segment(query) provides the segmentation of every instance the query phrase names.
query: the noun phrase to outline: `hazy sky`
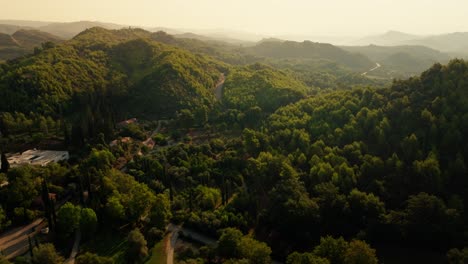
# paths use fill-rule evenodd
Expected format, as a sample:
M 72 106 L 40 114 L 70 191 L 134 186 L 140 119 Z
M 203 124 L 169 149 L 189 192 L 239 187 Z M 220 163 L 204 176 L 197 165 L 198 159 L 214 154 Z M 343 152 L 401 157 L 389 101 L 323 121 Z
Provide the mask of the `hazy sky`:
M 195 28 L 204 29 L 225 28 L 246 31 L 255 33 L 284 34 L 362 35 L 394 30 L 425 34 L 461 31 L 468 31 L 468 0 L 0 0 L 0 19 L 12 19 L 58 21 L 95 20 L 125 24 L 148 26 L 159 26 L 191 29 Z

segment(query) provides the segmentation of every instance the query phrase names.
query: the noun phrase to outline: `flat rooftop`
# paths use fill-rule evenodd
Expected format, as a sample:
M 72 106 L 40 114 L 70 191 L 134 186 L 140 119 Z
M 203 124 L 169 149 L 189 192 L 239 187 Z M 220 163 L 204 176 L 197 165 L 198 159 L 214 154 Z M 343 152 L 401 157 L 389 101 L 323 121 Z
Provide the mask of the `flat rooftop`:
M 7 154 L 6 155 L 11 168 L 16 167 L 23 165 L 29 164 L 30 165 L 34 165 L 45 166 L 50 163 L 56 163 L 65 160 L 69 159 L 69 151 L 59 151 L 43 150 L 31 149 L 33 150 L 28 150 L 21 153 Z

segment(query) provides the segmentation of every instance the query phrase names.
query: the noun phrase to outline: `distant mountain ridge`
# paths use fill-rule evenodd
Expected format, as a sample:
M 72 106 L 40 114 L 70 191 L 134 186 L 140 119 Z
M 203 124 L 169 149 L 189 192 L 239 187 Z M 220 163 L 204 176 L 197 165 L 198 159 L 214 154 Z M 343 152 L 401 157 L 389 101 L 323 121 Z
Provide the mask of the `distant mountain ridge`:
M 389 31 L 385 33 L 380 35 L 378 35 L 368 36 L 352 42 L 351 41 L 350 45 L 373 45 L 390 46 L 401 45 L 402 42 L 420 38 L 420 36 L 416 35 L 408 34 L 403 32 L 395 31 Z
M 0 33 L 12 34 L 20 29 L 35 29 L 47 32 L 65 39 L 69 39 L 88 28 L 97 27 L 101 27 L 106 29 L 141 28 L 151 32 L 163 31 L 173 35 L 178 38 L 185 38 L 196 39 L 204 41 L 220 41 L 238 45 L 250 44 L 272 38 L 272 36 L 251 33 L 232 30 L 218 29 L 205 30 L 199 29 L 179 29 L 163 27 L 144 27 L 132 25 L 126 25 L 96 21 L 54 22 L 15 20 L 0 20 Z M 466 54 L 468 57 L 468 32 L 458 32 L 446 34 L 441 34 L 429 36 L 410 34 L 398 31 L 391 30 L 383 34 L 371 35 L 351 41 L 352 37 L 327 37 L 326 41 L 322 38 L 321 42 L 343 45 L 356 46 L 376 45 L 383 46 L 420 45 L 446 52 L 454 54 Z M 277 37 L 287 40 L 299 40 L 299 36 L 291 37 Z M 304 35 L 301 39 L 321 40 L 318 38 Z
M 390 46 L 415 45 L 424 46 L 444 52 L 463 54 L 468 55 L 468 32 L 458 32 L 446 34 L 441 34 L 428 36 L 418 35 L 414 35 L 396 31 L 390 31 L 385 34 L 370 36 L 348 43 L 354 46 L 358 45 L 361 46 L 369 45 Z
M 418 74 L 435 63 L 446 63 L 452 58 L 449 54 L 441 52 L 437 50 L 423 46 L 418 46 L 414 45 L 410 46 L 382 46 L 371 45 L 367 46 L 341 46 L 341 48 L 350 52 L 359 53 L 364 55 L 373 61 L 383 65 L 383 67 L 396 72 L 404 72 L 412 74 Z
M 252 47 L 246 49 L 246 51 L 258 56 L 262 56 L 280 59 L 300 59 L 323 60 L 333 61 L 344 65 L 352 69 L 359 70 L 365 70 L 370 68 L 375 64 L 364 55 L 351 53 L 333 45 L 325 43 L 319 43 L 308 41 L 301 42 L 287 41 L 282 42 L 275 40 L 271 41 L 263 41 Z
M 99 27 L 111 30 L 127 28 L 141 28 L 151 32 L 164 31 L 177 37 L 198 39 L 201 40 L 210 40 L 221 41 L 233 44 L 243 44 L 247 42 L 253 42 L 262 38 L 253 34 L 243 33 L 232 31 L 225 33 L 221 33 L 217 31 L 178 29 L 163 27 L 147 27 L 132 25 L 127 25 L 95 21 L 54 22 L 29 21 L 17 20 L 0 20 L 0 33 L 4 33 L 11 34 L 20 29 L 35 29 L 47 32 L 65 39 L 70 39 L 72 38 L 84 30 L 95 27 Z M 234 37 L 231 36 L 232 33 Z

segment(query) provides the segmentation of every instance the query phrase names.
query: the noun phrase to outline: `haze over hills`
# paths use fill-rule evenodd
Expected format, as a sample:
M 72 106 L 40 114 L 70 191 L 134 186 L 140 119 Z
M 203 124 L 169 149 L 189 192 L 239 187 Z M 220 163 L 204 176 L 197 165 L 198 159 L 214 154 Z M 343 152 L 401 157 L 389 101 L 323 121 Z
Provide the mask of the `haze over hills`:
M 307 34 L 278 34 L 274 35 L 250 33 L 236 30 L 222 29 L 188 29 L 161 27 L 143 27 L 136 25 L 127 25 L 94 21 L 59 22 L 28 21 L 20 20 L 0 20 L 0 32 L 3 33 L 11 34 L 22 28 L 32 29 L 33 28 L 53 34 L 65 39 L 71 38 L 85 29 L 93 27 L 102 27 L 108 29 L 118 29 L 132 27 L 139 27 L 152 32 L 163 31 L 176 36 L 187 38 L 194 38 L 202 40 L 213 40 L 227 42 L 227 43 L 249 45 L 249 43 L 261 41 L 262 39 L 274 37 L 280 39 L 297 41 L 301 42 L 307 40 L 314 42 L 330 43 L 336 45 L 364 46 L 373 44 L 383 46 L 419 45 L 428 47 L 456 55 L 463 54 L 467 54 L 468 40 L 468 33 L 460 32 L 435 35 L 429 36 L 410 34 L 397 31 L 389 31 L 383 34 L 363 37 L 355 36 L 342 36 Z
M 384 68 L 379 70 L 381 71 L 387 69 L 393 72 L 407 73 L 412 74 L 418 74 L 435 63 L 447 63 L 452 57 L 448 54 L 423 46 L 382 46 L 370 45 L 368 46 L 341 46 L 342 49 L 355 53 L 359 53 L 364 55 L 373 61 L 379 63 Z
M 353 41 L 350 42 L 349 45 L 369 45 L 371 44 L 385 46 L 390 46 L 401 45 L 401 43 L 407 41 L 419 38 L 419 36 L 405 33 L 396 31 L 389 31 L 385 33 L 380 35 L 375 35 L 369 36 Z
M 258 0 L 219 1 L 43 0 L 3 1 L 0 17 L 30 20 L 0 20 L 0 264 L 151 264 L 155 263 L 214 264 L 468 264 L 468 61 L 460 59 L 467 46 L 466 0 L 429 1 L 425 0 L 284 1 Z
M 359 54 L 353 54 L 340 49 L 330 44 L 309 42 L 311 41 L 297 42 L 289 41 L 281 42 L 273 40 L 275 41 L 264 41 L 252 47 L 245 49 L 249 52 L 258 56 L 270 57 L 280 59 L 289 59 L 294 58 L 320 60 L 327 60 L 337 62 L 353 69 L 362 70 L 370 69 L 374 63 L 364 56 Z
M 459 54 L 468 55 L 468 32 L 459 32 L 428 36 L 423 36 L 408 34 L 402 32 L 392 31 L 387 32 L 386 34 L 370 36 L 349 43 L 346 45 L 370 45 L 391 46 L 414 45 L 424 46 L 444 52 Z
M 40 47 L 44 43 L 49 42 L 58 43 L 62 41 L 62 39 L 49 33 L 33 29 L 20 29 L 10 35 L 11 34 L 0 33 L 0 61 L 3 60 L 13 59 L 28 54 L 32 53 L 35 47 Z

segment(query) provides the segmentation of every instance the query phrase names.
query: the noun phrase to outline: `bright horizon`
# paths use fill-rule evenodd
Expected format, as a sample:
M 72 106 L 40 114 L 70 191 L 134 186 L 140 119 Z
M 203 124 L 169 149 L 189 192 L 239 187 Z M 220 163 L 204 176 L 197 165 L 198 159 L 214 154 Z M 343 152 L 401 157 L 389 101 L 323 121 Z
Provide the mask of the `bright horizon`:
M 204 0 L 193 1 L 175 0 L 132 0 L 82 0 L 78 1 L 68 0 L 1 0 L 0 19 L 31 20 L 58 22 L 67 22 L 89 20 L 137 26 L 208 30 L 213 29 L 226 29 L 265 35 L 308 35 L 312 34 L 327 36 L 363 36 L 392 30 L 425 35 L 468 31 L 468 20 L 466 16 L 468 0 L 411 0 L 357 0 L 353 1 L 345 0 L 314 1 L 308 0 L 248 0 L 226 1 Z

